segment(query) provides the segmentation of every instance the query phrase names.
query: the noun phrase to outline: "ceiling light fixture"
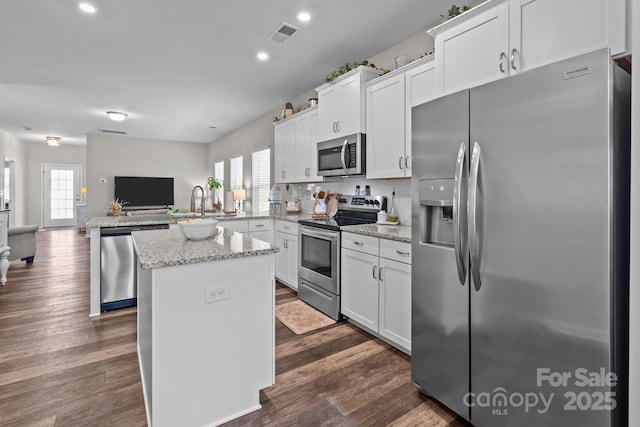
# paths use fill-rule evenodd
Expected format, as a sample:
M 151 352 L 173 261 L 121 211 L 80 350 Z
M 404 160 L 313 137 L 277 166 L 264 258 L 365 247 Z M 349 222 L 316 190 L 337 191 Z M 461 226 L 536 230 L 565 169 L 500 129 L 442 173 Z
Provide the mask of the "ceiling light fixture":
M 128 114 L 121 112 L 111 111 L 107 111 L 106 113 L 111 120 L 116 121 L 123 121 L 128 115 Z
M 98 9 L 93 5 L 89 3 L 83 2 L 81 3 L 79 3 L 78 6 L 82 11 L 91 14 L 96 13 Z
M 311 19 L 311 15 L 307 12 L 303 12 L 305 11 L 298 13 L 297 18 L 299 21 L 303 22 L 307 22 Z
M 46 136 L 45 139 L 47 145 L 52 146 L 59 146 L 60 144 L 61 137 L 50 136 Z
M 268 53 L 264 52 L 260 52 L 255 56 L 261 61 L 266 61 L 269 57 Z

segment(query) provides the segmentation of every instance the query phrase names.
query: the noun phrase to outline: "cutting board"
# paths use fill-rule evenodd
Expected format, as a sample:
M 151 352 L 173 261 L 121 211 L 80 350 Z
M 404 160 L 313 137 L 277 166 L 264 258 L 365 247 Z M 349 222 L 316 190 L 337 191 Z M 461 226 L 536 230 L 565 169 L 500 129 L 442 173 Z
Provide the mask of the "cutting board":
M 331 195 L 328 197 L 330 197 L 328 201 L 326 202 L 327 208 L 327 215 L 331 218 L 335 217 L 337 213 L 338 209 L 338 202 L 337 197 L 331 197 Z

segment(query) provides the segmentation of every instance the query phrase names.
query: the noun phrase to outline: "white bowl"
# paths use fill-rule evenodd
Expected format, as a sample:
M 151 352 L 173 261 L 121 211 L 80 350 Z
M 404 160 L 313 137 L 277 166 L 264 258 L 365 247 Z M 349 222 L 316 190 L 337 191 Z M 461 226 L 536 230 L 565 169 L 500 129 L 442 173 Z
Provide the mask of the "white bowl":
M 218 221 L 213 219 L 189 219 L 178 221 L 178 226 L 181 233 L 186 239 L 193 240 L 200 240 L 208 238 L 216 232 L 216 225 Z

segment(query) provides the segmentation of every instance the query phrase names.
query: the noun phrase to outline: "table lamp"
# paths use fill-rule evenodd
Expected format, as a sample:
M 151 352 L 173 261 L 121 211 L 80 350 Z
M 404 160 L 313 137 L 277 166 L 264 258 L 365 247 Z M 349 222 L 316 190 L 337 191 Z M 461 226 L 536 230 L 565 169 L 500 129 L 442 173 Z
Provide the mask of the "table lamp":
M 245 189 L 241 188 L 237 188 L 233 190 L 233 197 L 236 202 L 237 200 L 237 206 L 236 210 L 239 212 L 240 211 L 241 201 L 247 200 L 246 199 L 246 193 Z
M 87 187 L 86 186 L 82 186 L 81 189 L 82 200 L 82 204 L 85 204 L 86 202 Z

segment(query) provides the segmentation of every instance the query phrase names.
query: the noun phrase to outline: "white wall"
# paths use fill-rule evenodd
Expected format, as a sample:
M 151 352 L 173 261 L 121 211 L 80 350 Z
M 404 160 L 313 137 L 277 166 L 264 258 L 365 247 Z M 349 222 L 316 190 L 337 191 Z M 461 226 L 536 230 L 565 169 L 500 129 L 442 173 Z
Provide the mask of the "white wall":
M 120 175 L 129 176 L 174 177 L 174 194 L 176 207 L 188 207 L 192 188 L 196 185 L 205 186 L 207 177 L 212 174 L 212 167 L 208 167 L 208 145 L 204 144 L 155 140 L 99 134 L 88 134 L 86 151 L 87 181 L 87 218 L 106 215 L 107 211 L 106 205 L 114 197 L 114 176 Z M 107 184 L 99 184 L 99 178 L 107 178 Z
M 48 164 L 71 165 L 82 165 L 81 187 L 86 184 L 86 146 L 66 145 L 64 143 L 57 147 L 49 146 L 43 143 L 25 143 L 26 159 L 26 177 L 25 196 L 27 204 L 26 221 L 27 224 L 37 224 L 42 226 L 42 203 L 43 199 L 42 184 L 42 164 Z
M 629 398 L 629 426 L 635 426 L 640 425 L 640 405 L 636 404 L 640 401 L 640 71 L 636 69 L 636 73 L 632 75 L 632 160 L 631 195 L 631 261 L 630 284 L 630 374 L 629 383 L 630 387 Z M 632 52 L 640 57 L 640 4 L 636 1 L 631 1 L 631 22 L 635 24 L 632 28 Z
M 17 226 L 26 224 L 27 201 L 25 197 L 26 177 L 26 169 L 25 165 L 26 161 L 25 146 L 24 142 L 16 137 L 0 129 L 0 161 L 3 161 L 5 156 L 15 160 L 15 181 L 16 186 L 15 191 L 16 194 L 12 196 L 13 202 L 13 208 L 15 216 L 15 223 L 10 226 L 19 225 Z M 4 187 L 4 175 L 0 172 L 0 189 Z M 4 202 L 3 196 L 0 201 Z
M 236 129 L 208 145 L 208 163 L 207 170 L 209 174 L 213 175 L 214 163 L 225 160 L 225 175 L 224 182 L 228 184 L 230 175 L 229 168 L 229 159 L 243 154 L 243 175 L 244 187 L 247 192 L 247 199 L 244 203 L 244 211 L 252 211 L 251 200 L 252 196 L 251 189 L 251 153 L 263 148 L 271 147 L 271 182 L 274 182 L 274 173 L 273 169 L 274 161 L 274 132 L 273 128 L 274 116 L 280 117 L 285 104 Z M 308 105 L 308 98 L 317 97 L 315 90 L 310 90 L 291 100 L 295 111 Z
M 393 46 L 377 54 L 369 59 L 369 62 L 374 64 L 378 67 L 382 67 L 391 70 L 396 69 L 395 62 L 395 58 L 399 55 L 409 55 L 413 61 L 428 53 L 433 52 L 434 46 L 434 39 L 426 34 L 426 30 L 422 30 Z

